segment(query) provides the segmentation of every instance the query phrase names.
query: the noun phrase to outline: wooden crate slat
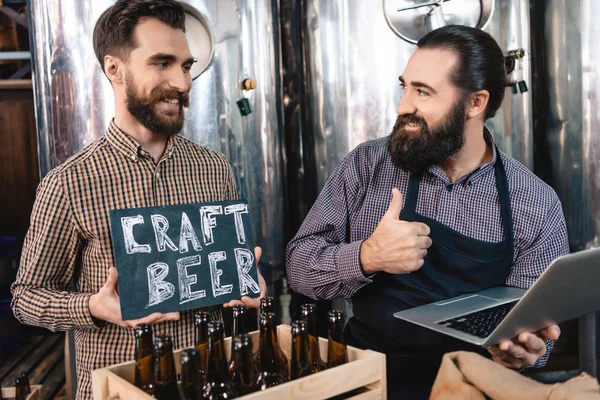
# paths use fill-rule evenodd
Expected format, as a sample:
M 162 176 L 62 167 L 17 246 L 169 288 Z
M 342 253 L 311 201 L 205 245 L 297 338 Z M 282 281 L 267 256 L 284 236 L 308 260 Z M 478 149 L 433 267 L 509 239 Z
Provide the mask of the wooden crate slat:
M 119 394 L 121 398 L 144 400 L 152 400 L 153 398 L 141 390 L 119 376 L 109 370 L 110 367 L 92 371 L 92 393 L 94 399 L 106 399 L 110 396 Z M 125 363 L 119 365 L 123 366 Z
M 122 398 L 126 398 L 145 399 L 152 400 L 153 398 L 140 389 L 136 387 L 130 383 L 124 380 L 117 377 L 117 379 L 112 379 L 108 381 L 108 389 L 110 394 L 117 393 L 127 393 L 127 395 Z
M 376 356 L 370 359 L 357 360 L 353 362 L 317 373 L 298 380 L 291 381 L 284 384 L 273 387 L 264 392 L 257 392 L 240 398 L 247 400 L 262 399 L 283 399 L 308 400 L 325 399 L 337 395 L 342 394 L 374 382 L 381 379 L 381 371 L 379 369 L 379 362 Z
M 367 391 L 348 398 L 348 400 L 378 400 L 385 399 L 384 395 L 382 394 L 385 392 L 380 389 L 373 389 Z
M 93 399 L 97 400 L 102 399 L 106 399 L 110 396 L 109 393 L 108 388 L 109 374 L 113 374 L 106 368 L 98 369 L 92 371 L 92 393 Z
M 26 400 L 39 400 L 41 399 L 40 395 L 40 391 L 43 387 L 40 385 L 32 385 L 30 387 L 31 389 L 31 393 L 27 398 Z M 3 398 L 7 399 L 8 398 L 14 398 L 16 393 L 16 390 L 14 386 L 12 387 L 3 387 L 2 390 L 2 394 Z

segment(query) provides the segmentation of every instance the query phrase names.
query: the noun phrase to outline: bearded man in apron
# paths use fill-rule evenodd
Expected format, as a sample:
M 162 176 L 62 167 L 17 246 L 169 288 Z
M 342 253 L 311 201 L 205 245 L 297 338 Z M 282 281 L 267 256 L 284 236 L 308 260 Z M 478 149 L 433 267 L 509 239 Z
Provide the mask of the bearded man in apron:
M 397 120 L 389 136 L 363 143 L 351 152 L 333 172 L 298 232 L 287 248 L 286 267 L 293 289 L 315 299 L 351 298 L 353 315 L 344 330 L 348 345 L 386 353 L 388 398 L 427 399 L 444 353 L 457 350 L 468 350 L 486 354 L 505 367 L 517 369 L 544 366 L 554 342 L 561 334 L 557 325 L 538 332 L 525 333 L 486 350 L 394 318 L 394 312 L 500 285 L 529 288 L 554 258 L 569 253 L 564 215 L 556 193 L 519 162 L 499 150 L 484 122 L 495 115 L 502 102 L 515 62 L 513 58 L 505 57 L 495 40 L 483 31 L 463 26 L 447 26 L 431 32 L 422 38 L 399 79 L 402 91 Z

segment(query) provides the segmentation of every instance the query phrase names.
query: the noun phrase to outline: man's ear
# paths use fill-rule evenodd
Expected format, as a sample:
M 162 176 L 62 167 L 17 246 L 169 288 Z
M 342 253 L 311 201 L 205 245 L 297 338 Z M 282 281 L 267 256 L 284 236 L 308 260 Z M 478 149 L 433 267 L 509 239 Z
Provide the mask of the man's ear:
M 481 90 L 470 95 L 467 105 L 466 116 L 469 118 L 484 117 L 486 108 L 489 101 L 490 93 L 486 90 Z
M 124 81 L 124 63 L 118 58 L 109 54 L 104 57 L 104 71 L 106 75 L 112 84 L 122 84 Z

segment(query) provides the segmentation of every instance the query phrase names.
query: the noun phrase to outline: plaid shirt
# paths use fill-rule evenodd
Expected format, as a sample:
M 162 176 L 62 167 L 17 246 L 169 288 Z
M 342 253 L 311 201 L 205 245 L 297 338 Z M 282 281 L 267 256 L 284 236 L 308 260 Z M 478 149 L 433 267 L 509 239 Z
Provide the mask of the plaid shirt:
M 91 398 L 91 370 L 134 359 L 135 341 L 133 331 L 111 324 L 101 328 L 93 322 L 88 306 L 90 296 L 99 291 L 106 281 L 109 267 L 114 266 L 109 221 L 109 211 L 115 209 L 156 206 L 237 199 L 234 177 L 227 161 L 223 156 L 180 136 L 169 138 L 164 154 L 158 163 L 134 140 L 111 122 L 106 134 L 85 148 L 48 174 L 39 186 L 28 233 L 25 240 L 18 276 L 12 287 L 13 298 L 12 307 L 15 315 L 21 323 L 44 327 L 53 331 L 75 330 L 78 380 L 78 399 Z M 175 349 L 194 345 L 194 311 L 181 312 L 181 321 L 169 321 L 154 325 L 154 334 L 167 333 L 173 335 Z M 221 319 L 221 307 L 210 307 L 214 319 Z M 71 279 L 75 287 L 74 291 L 69 289 Z
M 410 174 L 394 166 L 387 150 L 387 136 L 361 144 L 344 159 L 332 174 L 296 235 L 288 245 L 286 255 L 287 273 L 294 290 L 316 299 L 349 298 L 362 287 L 372 282 L 362 272 L 359 261 L 360 246 L 373 232 L 386 211 L 391 200 L 391 189 L 397 187 L 406 196 Z M 567 231 L 561 204 L 555 192 L 518 161 L 500 152 L 505 168 L 510 194 L 514 233 L 514 261 L 512 269 L 506 280 L 507 285 L 528 289 L 555 258 L 569 253 Z M 433 166 L 423 174 L 416 208 L 419 214 L 437 221 L 465 235 L 482 241 L 497 242 L 504 238 L 494 172 L 494 164 L 498 155 L 494 149 L 493 159 L 453 183 L 438 169 Z M 485 129 L 485 140 L 491 145 L 493 141 L 491 134 Z M 547 355 L 539 360 L 536 366 L 545 365 Z M 549 354 L 554 343 L 547 340 Z

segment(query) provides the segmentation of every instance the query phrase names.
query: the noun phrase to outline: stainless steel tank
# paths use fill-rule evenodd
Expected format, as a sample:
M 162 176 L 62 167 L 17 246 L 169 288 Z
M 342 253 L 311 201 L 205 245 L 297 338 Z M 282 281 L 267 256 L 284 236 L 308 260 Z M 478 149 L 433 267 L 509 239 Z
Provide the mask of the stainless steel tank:
M 546 64 L 540 67 L 539 73 L 547 76 L 549 101 L 546 115 L 548 147 L 551 163 L 551 182 L 560 197 L 565 214 L 572 249 L 577 250 L 598 246 L 598 236 L 600 232 L 600 171 L 598 167 L 598 154 L 596 150 L 600 149 L 600 111 L 598 97 L 600 86 L 600 62 L 597 57 L 600 51 L 600 28 L 595 17 L 600 16 L 596 1 L 590 0 L 576 0 L 567 2 L 558 0 L 546 0 L 546 19 L 545 40 Z
M 542 19 L 539 30 L 540 42 L 538 57 L 542 61 L 537 65 L 536 72 L 541 82 L 540 102 L 536 101 L 536 122 L 543 134 L 540 155 L 547 162 L 538 169 L 555 189 L 562 203 L 567 225 L 571 250 L 575 251 L 599 246 L 600 222 L 600 173 L 598 162 L 600 147 L 600 103 L 598 98 L 600 91 L 600 28 L 597 23 L 600 11 L 596 0 L 539 0 L 534 3 L 533 14 Z M 597 318 L 594 313 L 579 319 L 579 369 L 597 377 L 598 372 L 597 349 Z

